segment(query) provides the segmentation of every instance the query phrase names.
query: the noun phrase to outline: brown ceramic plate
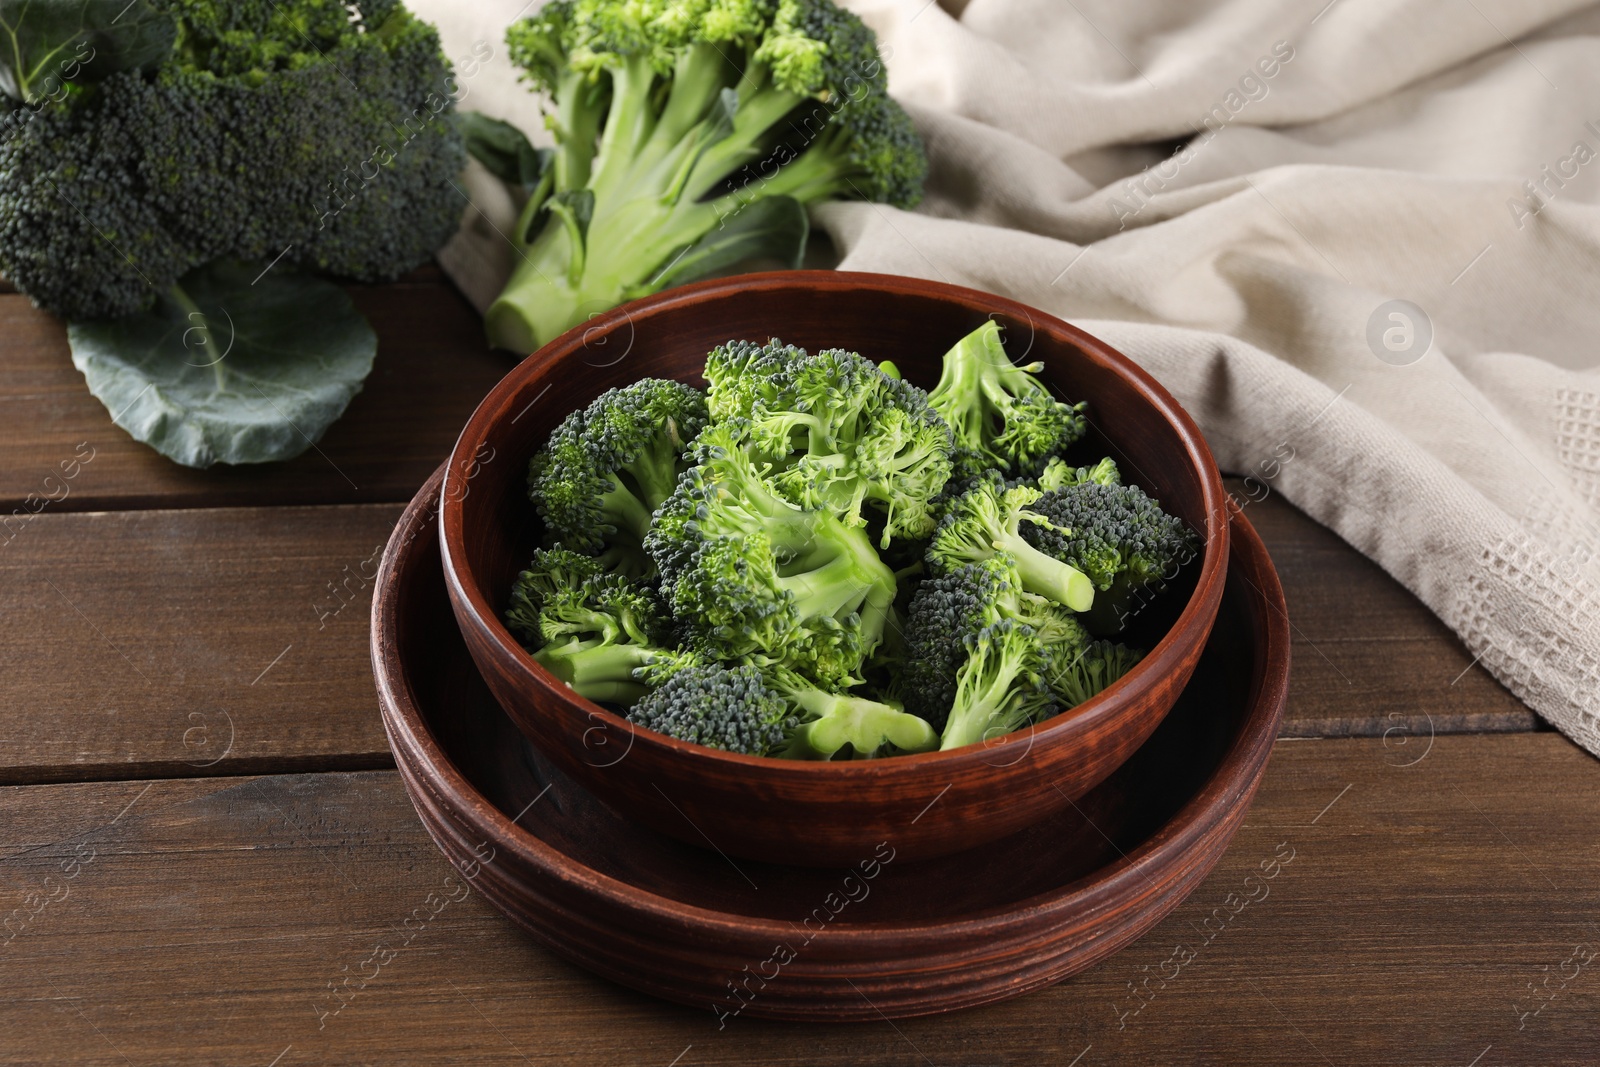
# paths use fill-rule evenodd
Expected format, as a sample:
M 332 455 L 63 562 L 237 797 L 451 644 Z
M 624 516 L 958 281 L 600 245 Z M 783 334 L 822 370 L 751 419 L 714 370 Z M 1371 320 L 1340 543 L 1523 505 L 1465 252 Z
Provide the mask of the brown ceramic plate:
M 514 723 L 570 777 L 635 820 L 696 845 L 711 840 L 730 855 L 786 863 L 849 864 L 893 832 L 902 856 L 931 857 L 994 840 L 1066 808 L 1133 754 L 1164 717 L 1200 656 L 1220 603 L 1228 554 L 1228 522 L 1221 482 L 1204 439 L 1187 414 L 1153 378 L 1110 346 L 1045 313 L 994 295 L 932 281 L 848 272 L 778 272 L 684 286 L 604 313 L 541 349 L 505 377 L 472 414 L 448 463 L 441 518 L 446 578 L 458 623 L 479 669 Z M 1093 431 L 1068 457 L 1083 464 L 1111 454 L 1125 473 L 1203 537 L 1204 548 L 1168 591 L 1134 615 L 1126 643 L 1149 651 L 1140 665 L 1096 697 L 1024 733 L 956 750 L 866 761 L 822 762 L 778 761 L 718 751 L 643 730 L 577 695 L 532 660 L 500 620 L 513 582 L 543 533 L 526 494 L 526 464 L 560 421 L 604 390 L 653 376 L 698 383 L 707 351 L 731 338 L 766 340 L 773 332 L 808 349 L 845 346 L 876 360 L 893 359 L 910 382 L 928 388 L 937 383 L 944 351 L 988 318 L 1001 324 L 1012 359 L 1041 362 L 1043 378 L 1071 400 L 1086 400 Z M 628 763 L 611 768 L 604 760 L 622 744 L 632 745 Z
M 1176 907 L 1213 869 L 1243 818 L 1265 768 L 1286 701 L 1290 637 L 1281 588 L 1260 539 L 1243 517 L 1234 517 L 1231 559 L 1218 621 L 1187 687 L 1151 738 L 1107 780 L 1073 804 L 1000 841 L 947 858 L 914 863 L 899 856 L 893 834 L 838 869 L 783 866 L 733 858 L 652 832 L 616 813 L 535 750 L 502 710 L 476 669 L 452 617 L 439 557 L 436 521 L 442 477 L 436 474 L 403 516 L 384 557 L 374 600 L 372 656 L 386 729 L 403 779 L 427 830 L 445 854 L 492 903 L 555 952 L 621 984 L 714 1013 L 812 1020 L 876 1019 L 938 1012 L 1012 997 L 1082 971 L 1136 939 Z M 625 740 L 591 749 L 591 758 L 619 770 L 633 755 Z

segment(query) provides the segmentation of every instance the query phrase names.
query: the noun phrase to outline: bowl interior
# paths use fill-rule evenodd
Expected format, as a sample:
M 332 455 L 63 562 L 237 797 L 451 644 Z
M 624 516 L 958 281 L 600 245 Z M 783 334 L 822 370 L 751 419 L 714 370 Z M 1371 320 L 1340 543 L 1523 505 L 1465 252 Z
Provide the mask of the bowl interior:
M 707 351 L 730 339 L 764 340 L 773 336 L 810 350 L 842 346 L 876 361 L 894 360 L 907 380 L 928 389 L 936 384 L 945 350 L 989 318 L 999 322 L 1012 360 L 1043 362 L 1042 378 L 1066 400 L 1088 400 L 1091 430 L 1067 458 L 1085 464 L 1110 454 L 1130 481 L 1141 486 L 1199 534 L 1207 547 L 1162 596 L 1134 615 L 1121 641 L 1149 650 L 1156 646 L 1189 604 L 1195 584 L 1225 567 L 1226 515 L 1213 461 L 1198 430 L 1164 390 L 1129 361 L 1096 339 L 1024 305 L 976 291 L 906 278 L 838 272 L 784 272 L 692 285 L 600 316 L 533 355 L 494 390 L 469 422 L 450 461 L 444 488 L 446 559 L 466 595 L 502 646 L 517 647 L 501 622 L 513 580 L 542 538 L 542 527 L 525 491 L 526 464 L 560 421 L 604 391 L 648 377 L 670 378 L 704 386 L 700 373 Z M 573 695 L 572 702 L 588 710 L 596 707 Z
M 501 826 L 539 865 L 591 871 L 651 895 L 708 911 L 793 923 L 840 886 L 840 871 L 739 861 L 653 833 L 618 814 L 561 772 L 526 741 L 489 692 L 452 620 L 435 546 L 436 526 L 426 522 L 407 551 L 374 632 L 393 644 L 379 658 L 380 681 L 401 695 L 387 711 L 391 731 L 402 731 L 396 753 L 443 801 L 478 823 Z M 1192 681 L 1150 740 L 1114 774 L 1073 806 L 1007 838 L 942 860 L 888 863 L 864 899 L 852 902 L 841 923 L 907 923 L 969 918 L 1072 886 L 1184 830 L 1219 816 L 1251 791 L 1277 730 L 1287 672 L 1287 626 L 1275 621 L 1266 596 L 1279 588 L 1254 532 L 1234 540 L 1235 566 L 1226 585 L 1220 612 Z

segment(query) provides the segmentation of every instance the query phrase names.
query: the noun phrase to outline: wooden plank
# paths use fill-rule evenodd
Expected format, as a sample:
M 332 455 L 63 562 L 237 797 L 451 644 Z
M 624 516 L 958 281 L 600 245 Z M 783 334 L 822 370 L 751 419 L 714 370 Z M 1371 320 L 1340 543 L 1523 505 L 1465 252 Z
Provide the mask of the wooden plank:
M 116 777 L 218 774 L 267 769 L 389 766 L 370 668 L 367 640 L 371 580 L 400 507 L 368 505 L 40 515 L 0 548 L 0 627 L 7 636 L 7 654 L 0 662 L 0 688 L 9 695 L 0 711 L 0 782 L 56 781 Z
M 0 295 L 0 334 L 6 354 L 0 362 L 0 515 L 39 507 L 38 498 L 53 498 L 49 511 L 407 500 L 445 457 L 475 404 L 514 363 L 512 356 L 487 350 L 478 316 L 451 286 L 434 283 L 350 287 L 348 291 L 379 334 L 379 354 L 364 389 L 314 449 L 287 463 L 193 470 L 173 464 L 113 425 L 108 411 L 89 392 L 71 361 L 62 324 L 18 295 Z M 64 483 L 60 474 L 74 457 L 93 456 Z
M 1144 939 L 1082 976 L 1015 1001 L 940 1017 L 844 1026 L 780 1025 L 740 1016 L 720 1031 L 713 1013 L 664 1004 L 613 986 L 547 954 L 475 895 L 444 903 L 450 869 L 425 836 L 393 771 L 0 789 L 0 918 L 9 914 L 0 964 L 10 981 L 0 1062 L 17 1064 L 515 1062 L 597 1065 L 1073 1064 L 1214 1063 L 1236 1065 L 1363 1063 L 1590 1064 L 1600 1008 L 1600 964 L 1580 965 L 1575 944 L 1600 952 L 1600 766 L 1557 735 L 1543 734 L 1438 737 L 1424 759 L 1404 768 L 1380 739 L 1281 741 L 1249 820 L 1210 880 Z M 1550 794 L 1527 783 L 1562 780 L 1561 818 L 1550 819 Z M 379 944 L 396 951 L 381 966 L 371 961 Z
M 1228 478 L 1225 484 L 1245 505 L 1243 512 L 1265 539 L 1284 586 L 1293 629 L 1291 696 L 1283 731 L 1286 736 L 1390 736 L 1392 740 L 1453 732 L 1518 731 L 1543 728 L 1541 719 L 1479 666 L 1457 636 L 1413 595 L 1378 566 L 1275 493 L 1258 502 L 1249 502 L 1240 479 Z

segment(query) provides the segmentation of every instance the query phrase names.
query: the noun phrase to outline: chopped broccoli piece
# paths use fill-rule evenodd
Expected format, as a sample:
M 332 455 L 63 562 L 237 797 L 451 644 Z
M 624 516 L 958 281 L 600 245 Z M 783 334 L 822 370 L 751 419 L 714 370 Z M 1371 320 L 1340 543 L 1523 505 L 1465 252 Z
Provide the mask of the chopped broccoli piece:
M 1081 437 L 1087 428 L 1083 405 L 1060 402 L 1037 376 L 1044 364 L 1015 365 L 1007 355 L 997 323 L 991 318 L 945 353 L 941 378 L 928 400 L 954 433 L 956 477 L 973 478 L 992 468 L 1030 478 L 1038 474 L 1049 460 Z
M 774 339 L 764 345 L 733 340 L 709 353 L 704 374 L 709 383 L 708 402 L 713 419 L 739 419 L 748 429 L 746 447 L 755 463 L 765 466 L 776 492 L 803 508 L 828 510 L 853 527 L 867 525 L 863 509 L 867 504 L 885 516 L 879 547 L 887 548 L 895 537 L 926 538 L 937 524 L 929 503 L 939 494 L 950 474 L 950 430 L 928 405 L 926 392 L 884 372 L 861 355 L 837 349 L 812 354 Z
M 552 434 L 547 447 L 532 459 L 529 470 L 529 495 L 544 520 L 552 540 L 592 553 L 606 552 L 607 566 L 633 578 L 649 575 L 651 565 L 642 548 L 654 511 L 672 494 L 680 474 L 690 466 L 685 457 L 690 442 L 706 424 L 705 396 L 690 386 L 664 379 L 646 379 L 599 395 L 586 409 L 570 414 Z
M 879 644 L 896 591 L 895 574 L 878 558 L 862 529 L 848 526 L 827 511 L 803 511 L 776 494 L 742 448 L 749 431 L 736 420 L 707 427 L 695 444 L 696 462 L 658 512 L 644 544 L 661 575 L 663 595 L 695 646 L 721 659 L 783 665 L 831 689 L 854 685 L 865 657 Z
M 516 272 L 486 317 L 492 344 L 520 351 L 534 350 L 595 311 L 768 254 L 797 264 L 807 231 L 804 204 L 843 197 L 913 206 L 927 169 L 923 147 L 907 115 L 887 94 L 885 73 L 872 32 L 855 16 L 826 0 L 552 0 L 535 15 L 512 25 L 506 34 L 511 56 L 532 86 L 549 94 L 553 106 L 546 119 L 558 145 L 548 188 L 529 199 L 511 237 L 521 254 Z
M 921 583 L 909 609 L 902 688 L 908 710 L 928 720 L 938 729 L 945 725 L 955 699 L 960 669 L 967 660 L 967 643 L 985 628 L 1005 618 L 1024 625 L 1035 633 L 1037 642 L 1049 651 L 1052 663 L 1072 661 L 1093 640 L 1071 612 L 1051 600 L 1024 591 L 1014 558 L 1005 552 Z M 1072 704 L 1066 692 L 1056 694 Z
M 856 758 L 875 756 L 891 748 L 908 752 L 933 750 L 939 738 L 926 722 L 889 705 L 853 696 L 825 692 L 784 671 L 763 673 L 754 666 L 699 665 L 679 670 L 630 709 L 629 718 L 635 723 L 679 739 L 750 755 L 775 755 L 793 759 L 829 759 L 848 747 Z
M 452 120 L 451 74 L 434 29 L 393 0 L 352 4 L 307 0 L 161 0 L 178 23 L 177 46 L 150 73 L 127 69 L 92 85 L 67 87 L 61 102 L 38 108 L 17 107 L 0 117 L 0 270 L 38 305 L 72 320 L 116 318 L 146 309 L 190 271 L 220 258 L 266 260 L 363 281 L 390 280 L 427 260 L 457 229 L 463 203 L 452 183 L 464 163 L 462 140 Z
M 1024 524 L 1022 537 L 1049 556 L 1067 561 L 1082 571 L 1103 595 L 1097 597 L 1092 625 L 1101 633 L 1114 633 L 1122 628 L 1128 602 L 1146 588 L 1171 580 L 1185 562 L 1192 558 L 1199 544 L 1196 535 L 1179 519 L 1168 514 L 1138 486 L 1085 482 L 1044 493 L 1031 507 L 1044 521 Z
M 990 475 L 948 505 L 948 509 L 934 535 L 926 559 L 934 574 L 945 574 L 970 562 L 984 561 L 1003 551 L 1013 556 L 1024 590 L 1048 598 L 1075 611 L 1087 611 L 1094 601 L 1094 587 L 1088 577 L 1077 568 L 1037 548 L 1018 528 L 1026 529 L 1047 519 L 1030 509 L 1043 495 L 1036 489 L 1023 485 L 1007 489 L 998 475 Z
M 617 574 L 603 571 L 597 560 L 560 548 L 536 552 L 531 566 L 518 577 L 507 614 L 507 625 L 529 642 L 534 660 L 587 699 L 627 705 L 645 695 L 650 685 L 695 662 L 692 654 L 672 648 L 671 627 L 662 606 L 652 593 Z
M 967 661 L 959 668 L 953 704 L 942 733 L 941 749 L 948 750 L 1002 736 L 1054 714 L 1058 703 L 1046 680 L 1052 657 L 1033 628 L 1009 618 L 1004 618 L 966 637 Z

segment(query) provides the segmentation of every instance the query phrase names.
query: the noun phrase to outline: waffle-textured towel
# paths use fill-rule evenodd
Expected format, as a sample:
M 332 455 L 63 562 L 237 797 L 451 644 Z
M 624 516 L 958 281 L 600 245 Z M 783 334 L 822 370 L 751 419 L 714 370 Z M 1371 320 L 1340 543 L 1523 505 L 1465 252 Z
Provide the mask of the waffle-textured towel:
M 927 200 L 914 214 L 866 204 L 827 205 L 815 214 L 842 254 L 841 267 L 930 277 L 1001 293 L 1061 316 L 1116 345 L 1155 374 L 1196 417 L 1224 469 L 1249 475 L 1241 505 L 1278 491 L 1384 567 L 1458 632 L 1484 668 L 1589 751 L 1600 753 L 1600 169 L 1600 9 L 1558 0 L 856 0 L 884 43 L 894 92 L 918 121 L 933 160 Z M 506 74 L 500 34 L 520 3 L 417 0 L 411 6 L 440 23 L 452 58 L 488 41 L 496 52 L 462 104 L 508 116 L 538 135 L 535 102 Z M 480 207 L 442 261 L 475 301 L 491 297 L 510 261 L 494 230 L 497 191 L 481 179 L 470 186 Z

